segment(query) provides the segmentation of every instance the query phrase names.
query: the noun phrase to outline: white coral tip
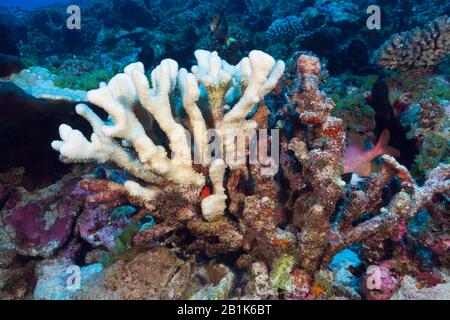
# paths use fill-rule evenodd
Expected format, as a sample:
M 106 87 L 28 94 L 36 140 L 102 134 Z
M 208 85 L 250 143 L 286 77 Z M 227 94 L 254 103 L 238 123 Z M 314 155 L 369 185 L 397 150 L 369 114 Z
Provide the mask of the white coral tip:
M 59 127 L 59 134 L 62 139 L 62 140 L 66 140 L 70 137 L 69 136 L 73 129 L 68 125 L 64 124 L 61 124 Z
M 51 143 L 51 146 L 54 150 L 59 152 L 61 148 L 63 145 L 63 141 L 57 140 L 56 140 Z

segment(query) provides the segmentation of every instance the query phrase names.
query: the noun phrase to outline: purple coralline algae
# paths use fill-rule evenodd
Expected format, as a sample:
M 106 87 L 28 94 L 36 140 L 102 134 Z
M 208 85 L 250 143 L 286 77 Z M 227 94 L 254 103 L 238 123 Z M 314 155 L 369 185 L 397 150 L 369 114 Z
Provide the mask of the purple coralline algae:
M 77 182 L 77 179 L 63 179 L 58 183 L 40 191 L 36 194 L 31 194 L 24 190 L 17 189 L 10 196 L 4 208 L 1 212 L 1 218 L 4 224 L 4 228 L 10 231 L 10 235 L 18 253 L 28 256 L 50 257 L 70 239 L 72 232 L 75 220 L 81 208 L 81 202 L 70 194 Z

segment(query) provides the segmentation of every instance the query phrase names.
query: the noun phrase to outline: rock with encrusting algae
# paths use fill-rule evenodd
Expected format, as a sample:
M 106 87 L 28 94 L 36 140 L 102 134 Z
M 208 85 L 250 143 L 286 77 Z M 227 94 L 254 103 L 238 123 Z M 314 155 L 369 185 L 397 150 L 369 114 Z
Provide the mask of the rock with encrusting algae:
M 314 275 L 314 281 L 311 287 L 310 294 L 315 298 L 320 299 L 329 298 L 332 296 L 333 292 L 334 276 L 333 272 L 324 268 L 317 271 Z
M 34 285 L 34 271 L 35 261 L 30 261 L 22 266 L 14 266 L 10 268 L 0 268 L 0 300 L 11 300 L 24 299 Z
M 189 281 L 191 273 L 191 262 L 185 262 L 179 259 L 168 249 L 161 247 L 157 247 L 138 255 L 132 260 L 128 262 L 121 260 L 106 268 L 99 263 L 77 268 L 72 259 L 66 258 L 43 261 L 37 269 L 38 281 L 33 296 L 36 299 L 59 300 L 118 300 L 129 300 L 178 299 L 182 297 Z M 79 286 L 72 282 L 70 277 L 78 275 L 80 279 Z
M 113 292 L 115 296 L 120 299 L 142 299 L 147 300 L 160 299 L 168 284 L 177 271 L 184 263 L 166 248 L 158 247 L 139 255 L 130 262 L 118 261 L 105 271 L 105 286 L 107 290 Z
M 22 188 L 17 188 L 9 198 L 4 207 L 0 212 L 1 221 L 5 223 L 2 234 L 7 234 L 9 238 L 7 242 L 13 244 L 15 252 L 23 255 L 37 257 L 50 257 L 64 245 L 70 237 L 74 223 L 76 217 L 81 210 L 82 200 L 75 196 L 71 195 L 71 193 L 77 185 L 79 179 L 69 176 L 59 182 L 37 192 L 29 192 Z
M 185 297 L 194 300 L 225 300 L 230 298 L 235 287 L 236 283 L 236 275 L 232 272 L 230 268 L 223 264 L 213 262 L 207 267 L 198 266 L 193 270 L 191 280 L 189 283 L 189 287 L 186 292 Z
M 271 286 L 270 282 L 269 273 L 267 266 L 262 262 L 256 262 L 251 265 L 250 270 L 250 279 L 247 284 L 246 289 L 246 295 L 253 299 L 266 299 L 274 295 L 274 291 Z
M 450 283 L 448 282 L 440 284 L 430 288 L 418 288 L 418 286 L 413 278 L 407 275 L 403 279 L 400 285 L 400 289 L 391 297 L 391 300 L 450 300 Z
M 105 206 L 92 204 L 93 203 L 86 203 L 84 211 L 76 223 L 79 225 L 80 236 L 90 244 L 95 247 L 104 246 L 109 249 L 115 248 L 115 238 L 120 235 L 129 222 L 124 216 L 116 216 L 109 210 Z
M 235 275 L 230 271 L 220 280 L 218 284 L 211 288 L 204 297 L 205 300 L 221 300 L 228 299 L 231 291 L 234 286 L 235 282 Z
M 81 267 L 76 266 L 70 259 L 56 259 L 52 260 L 47 260 L 40 263 L 37 268 L 36 275 L 38 279 L 33 294 L 34 300 L 66 300 L 89 299 L 111 299 L 114 297 L 107 295 L 101 295 L 97 296 L 96 294 L 100 289 L 99 285 L 103 280 L 103 266 L 99 263 Z M 79 277 L 79 282 L 77 282 L 76 277 Z

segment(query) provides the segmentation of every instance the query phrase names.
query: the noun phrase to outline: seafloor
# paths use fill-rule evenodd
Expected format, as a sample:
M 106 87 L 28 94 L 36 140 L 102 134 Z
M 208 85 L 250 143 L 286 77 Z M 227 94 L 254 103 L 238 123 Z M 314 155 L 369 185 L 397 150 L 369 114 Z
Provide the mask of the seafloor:
M 370 299 L 450 299 L 450 136 L 450 57 L 450 1 L 426 0 L 333 1 L 329 0 L 116 0 L 110 1 L 86 0 L 68 11 L 65 4 L 30 9 L 0 6 L 0 299 Z M 241 162 L 225 156 L 234 149 Z

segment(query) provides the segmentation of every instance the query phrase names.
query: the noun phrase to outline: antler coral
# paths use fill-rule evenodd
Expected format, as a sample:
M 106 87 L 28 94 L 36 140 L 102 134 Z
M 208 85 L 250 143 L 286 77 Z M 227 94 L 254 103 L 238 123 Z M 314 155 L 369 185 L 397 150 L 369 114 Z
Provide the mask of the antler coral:
M 235 149 L 235 139 L 228 139 L 229 130 L 256 128 L 257 123 L 246 118 L 263 96 L 273 89 L 284 70 L 284 63 L 260 51 L 253 51 L 236 66 L 232 66 L 220 59 L 216 52 L 200 50 L 194 52 L 199 65 L 192 67 L 192 74 L 185 69 L 178 70 L 177 62 L 170 59 L 163 60 L 151 73 L 151 88 L 145 73 L 143 64 L 139 62 L 128 65 L 124 71 L 111 79 L 108 84 L 101 84 L 99 88 L 88 92 L 87 99 L 107 112 L 112 120 L 105 122 L 86 105 L 79 104 L 75 110 L 91 124 L 93 131 L 90 142 L 81 132 L 63 124 L 60 128 L 61 140 L 52 142 L 52 147 L 59 152 L 64 162 L 112 162 L 146 183 L 130 180 L 123 184 L 130 200 L 150 209 L 167 211 L 158 215 L 164 220 L 163 227 L 156 228 L 164 233 L 178 228 L 181 222 L 191 219 L 196 215 L 195 203 L 201 200 L 201 209 L 206 222 L 198 218 L 192 220 L 191 229 L 210 236 L 212 230 L 216 230 L 217 225 L 209 226 L 224 215 L 227 198 L 224 187 L 225 170 L 231 163 L 222 157 L 224 148 Z M 189 117 L 189 126 L 194 138 L 194 147 L 199 154 L 202 166 L 209 169 L 209 174 L 214 190 L 212 194 L 199 200 L 199 190 L 205 183 L 207 176 L 194 170 L 189 130 L 175 120 L 171 105 L 171 97 L 178 87 L 184 109 Z M 169 157 L 164 146 L 155 144 L 146 132 L 147 124 L 140 121 L 135 110 L 140 107 L 146 110 L 168 138 L 168 148 L 173 154 Z M 212 113 L 214 122 L 212 130 L 220 142 L 219 156 L 212 160 L 207 154 L 209 146 L 207 126 L 204 114 Z M 138 242 L 149 240 L 151 235 L 162 235 L 154 231 L 145 231 L 136 238 Z M 234 234 L 236 227 L 225 220 L 222 233 Z M 170 204 L 163 200 L 168 194 L 179 195 L 178 200 Z M 210 107 L 200 110 L 199 101 L 206 96 Z M 173 206 L 169 211 L 166 206 Z

